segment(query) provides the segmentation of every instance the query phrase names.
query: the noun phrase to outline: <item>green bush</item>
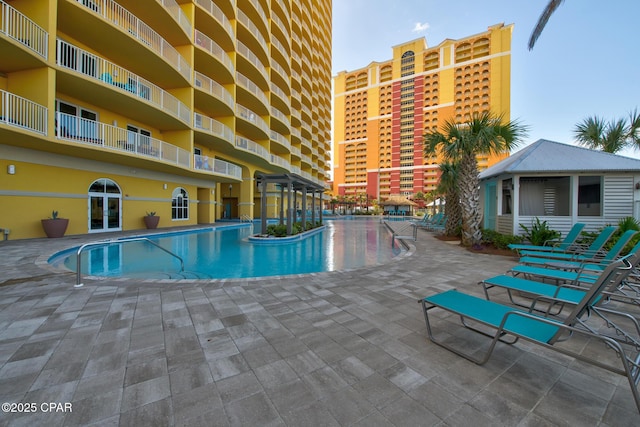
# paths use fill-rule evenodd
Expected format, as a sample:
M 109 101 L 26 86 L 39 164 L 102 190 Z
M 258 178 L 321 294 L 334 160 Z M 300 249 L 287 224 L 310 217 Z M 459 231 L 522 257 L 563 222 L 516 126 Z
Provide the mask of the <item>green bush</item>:
M 497 248 L 502 249 L 508 249 L 508 244 L 517 244 L 522 243 L 524 237 L 513 235 L 509 235 L 503 234 L 493 230 L 483 229 L 482 232 L 482 241 L 484 244 L 488 244 L 492 245 Z
M 562 234 L 556 230 L 551 229 L 548 225 L 546 220 L 541 222 L 537 216 L 529 228 L 522 224 L 518 224 L 525 232 L 524 238 L 529 241 L 533 245 L 544 245 L 548 241 L 558 239 Z

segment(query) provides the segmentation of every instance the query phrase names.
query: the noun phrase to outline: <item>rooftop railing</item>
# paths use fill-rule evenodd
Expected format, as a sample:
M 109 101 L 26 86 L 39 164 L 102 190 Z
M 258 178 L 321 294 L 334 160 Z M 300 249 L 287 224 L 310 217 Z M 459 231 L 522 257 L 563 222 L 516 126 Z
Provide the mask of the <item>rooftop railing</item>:
M 191 123 L 191 113 L 188 107 L 174 96 L 159 87 L 119 66 L 62 40 L 57 39 L 57 65 L 66 68 L 119 88 L 152 104 L 178 118 L 187 124 Z
M 188 62 L 172 45 L 145 23 L 113 0 L 77 0 L 77 2 L 101 16 L 115 26 L 120 28 L 126 31 L 173 66 L 187 81 L 191 82 L 191 74 L 192 70 Z
M 6 91 L 0 89 L 0 123 L 4 123 L 8 125 L 25 129 L 41 134 L 46 135 L 47 131 L 47 119 L 48 109 L 41 105 L 27 99 Z
M 0 33 L 4 34 L 20 43 L 39 55 L 46 59 L 48 58 L 48 33 L 29 18 L 8 4 L 4 1 L 0 0 Z
M 191 152 L 152 137 L 122 128 L 64 113 L 56 112 L 56 134 L 58 139 L 91 146 L 101 147 L 107 149 L 162 161 L 187 168 L 191 168 Z

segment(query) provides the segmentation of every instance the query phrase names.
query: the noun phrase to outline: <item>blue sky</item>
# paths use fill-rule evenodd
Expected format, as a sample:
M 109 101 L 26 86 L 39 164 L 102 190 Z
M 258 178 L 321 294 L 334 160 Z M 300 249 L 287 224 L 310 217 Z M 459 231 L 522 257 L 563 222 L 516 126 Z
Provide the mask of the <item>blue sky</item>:
M 392 46 L 420 37 L 426 37 L 428 46 L 436 46 L 446 38 L 457 39 L 485 31 L 488 26 L 500 23 L 513 24 L 511 91 L 511 117 L 529 126 L 529 135 L 520 148 L 541 138 L 573 144 L 573 127 L 588 116 L 597 115 L 609 120 L 628 116 L 629 112 L 640 106 L 640 52 L 638 48 L 640 8 L 639 0 L 615 0 L 608 2 L 592 0 L 566 0 L 551 18 L 533 50 L 527 50 L 528 37 L 548 0 L 333 0 L 333 73 L 361 68 L 373 61 L 383 61 L 392 58 Z M 640 158 L 640 149 L 620 153 L 635 158 Z

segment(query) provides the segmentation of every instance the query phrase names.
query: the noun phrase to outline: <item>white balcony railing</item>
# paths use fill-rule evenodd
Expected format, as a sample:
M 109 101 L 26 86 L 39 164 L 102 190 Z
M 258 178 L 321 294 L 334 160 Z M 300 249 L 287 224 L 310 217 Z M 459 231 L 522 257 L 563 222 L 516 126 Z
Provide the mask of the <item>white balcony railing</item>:
M 290 162 L 274 154 L 271 154 L 271 156 L 270 163 L 284 168 L 287 170 L 291 170 L 291 166 Z
M 30 130 L 46 136 L 47 130 L 47 119 L 48 109 L 45 107 L 27 99 L 6 91 L 0 89 L 0 123 L 4 123 L 8 125 Z
M 228 35 L 234 38 L 234 32 L 233 27 L 229 20 L 219 7 L 211 0 L 196 0 L 195 3 L 205 10 L 219 22 L 221 23 Z
M 164 6 L 167 11 L 174 19 L 180 26 L 187 35 L 191 36 L 192 32 L 192 27 L 191 23 L 184 12 L 176 2 L 175 0 L 156 0 Z
M 73 115 L 56 112 L 56 134 L 58 139 L 91 146 L 96 146 L 124 153 L 132 154 L 142 157 L 148 157 L 187 168 L 191 167 L 191 152 L 155 138 L 125 129 L 86 119 Z
M 240 136 L 236 136 L 235 143 L 236 148 L 248 152 L 253 153 L 262 158 L 268 161 L 271 159 L 271 155 L 268 150 L 255 142 L 248 139 Z
M 0 33 L 4 34 L 20 43 L 46 59 L 48 58 L 48 33 L 34 22 L 4 1 L 0 0 Z
M 254 36 L 259 41 L 260 45 L 264 47 L 265 51 L 267 53 L 266 47 L 267 45 L 266 41 L 257 27 L 245 13 L 238 9 L 237 16 L 237 20 L 247 28 Z
M 271 115 L 279 120 L 285 124 L 289 127 L 291 126 L 289 118 L 282 112 L 276 108 L 272 106 L 271 109 Z
M 228 106 L 232 109 L 234 104 L 234 99 L 232 94 L 220 84 L 215 81 L 202 73 L 195 71 L 195 87 L 200 90 L 208 93 L 217 98 L 221 100 Z
M 259 116 L 251 110 L 239 104 L 236 104 L 236 115 L 256 125 L 267 134 L 270 132 L 269 127 L 266 121 Z
M 194 161 L 195 169 L 201 171 L 206 171 L 235 178 L 241 180 L 242 178 L 242 168 L 236 165 L 219 159 L 212 159 L 206 156 L 194 154 Z
M 77 2 L 101 16 L 115 26 L 120 28 L 127 32 L 161 57 L 174 67 L 187 81 L 191 82 L 191 78 L 192 70 L 188 62 L 173 46 L 146 24 L 137 17 L 117 3 L 112 0 L 77 0 Z
M 245 45 L 241 41 L 237 41 L 237 52 L 244 57 L 255 66 L 262 75 L 266 75 L 267 73 L 266 68 L 257 56 Z
M 117 87 L 126 92 L 156 106 L 181 120 L 187 124 L 191 123 L 191 113 L 189 108 L 174 96 L 159 87 L 129 71 L 91 53 L 83 50 L 62 40 L 58 39 L 57 44 L 57 65 L 69 69 L 103 82 Z
M 199 113 L 194 113 L 194 126 L 195 128 L 213 135 L 227 141 L 232 144 L 234 139 L 234 134 L 233 130 L 222 123 L 212 118 L 203 115 Z
M 218 59 L 229 71 L 233 73 L 234 69 L 233 63 L 231 59 L 222 47 L 221 47 L 214 41 L 203 33 L 198 30 L 195 30 L 195 41 L 196 45 L 208 52 L 212 56 Z
M 272 130 L 270 133 L 270 136 L 271 140 L 275 141 L 289 149 L 291 148 L 291 145 L 289 141 L 284 136 L 277 132 Z
M 236 73 L 236 80 L 239 85 L 243 87 L 247 90 L 255 95 L 267 108 L 270 104 L 266 96 L 262 90 L 252 81 L 245 76 L 240 73 Z

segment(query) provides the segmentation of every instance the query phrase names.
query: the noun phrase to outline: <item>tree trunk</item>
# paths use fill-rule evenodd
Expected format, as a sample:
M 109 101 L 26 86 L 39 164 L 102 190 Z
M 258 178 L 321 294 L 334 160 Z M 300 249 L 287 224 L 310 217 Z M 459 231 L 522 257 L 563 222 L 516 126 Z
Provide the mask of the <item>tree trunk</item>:
M 481 217 L 479 206 L 479 183 L 477 161 L 474 154 L 465 154 L 460 162 L 459 177 L 462 217 L 462 234 L 461 238 L 463 246 L 476 246 L 480 245 L 482 236 L 480 227 Z
M 445 226 L 445 235 L 450 236 L 455 236 L 457 233 L 457 229 L 459 225 L 460 227 L 462 214 L 461 215 L 460 199 L 459 192 L 455 188 L 447 193 L 446 200 L 445 208 L 444 210 L 447 218 Z

